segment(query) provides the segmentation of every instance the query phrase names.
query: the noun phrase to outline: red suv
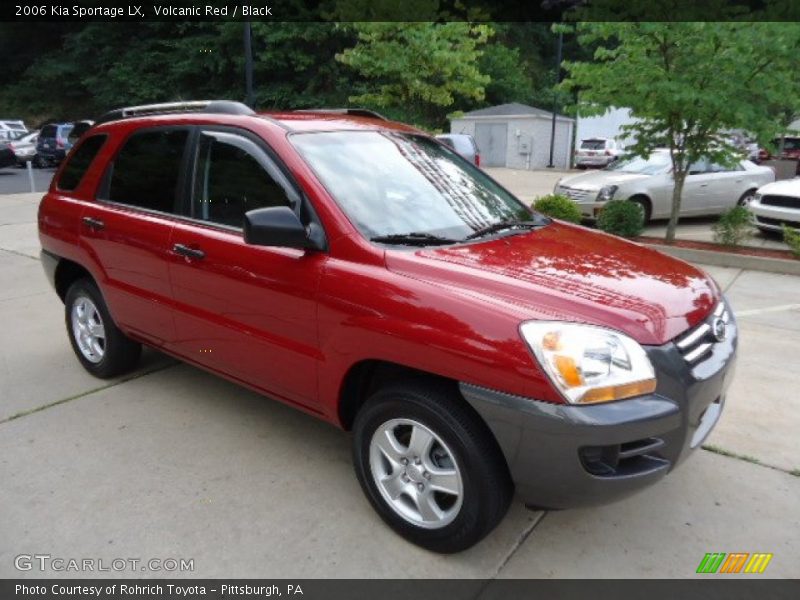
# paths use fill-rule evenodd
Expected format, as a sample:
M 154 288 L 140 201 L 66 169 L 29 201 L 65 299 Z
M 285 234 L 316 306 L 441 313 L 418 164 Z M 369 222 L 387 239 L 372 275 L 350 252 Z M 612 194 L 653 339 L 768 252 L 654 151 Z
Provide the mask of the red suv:
M 474 165 L 423 132 L 359 109 L 258 114 L 233 101 L 130 107 L 109 113 L 84 135 L 58 172 L 39 209 L 43 266 L 65 306 L 67 332 L 79 361 L 92 374 L 106 379 L 134 369 L 143 343 L 352 431 L 355 471 L 367 497 L 384 521 L 411 541 L 438 552 L 459 552 L 483 538 L 502 518 L 515 491 L 529 507 L 564 508 L 612 501 L 656 482 L 702 442 L 719 417 L 733 369 L 737 336 L 736 323 L 717 285 L 699 269 L 639 245 L 535 213 Z

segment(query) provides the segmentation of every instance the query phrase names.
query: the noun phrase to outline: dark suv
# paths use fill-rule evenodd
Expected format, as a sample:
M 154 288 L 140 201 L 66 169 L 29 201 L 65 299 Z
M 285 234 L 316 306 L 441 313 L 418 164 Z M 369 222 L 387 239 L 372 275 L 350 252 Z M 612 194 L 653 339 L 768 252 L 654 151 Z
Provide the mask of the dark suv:
M 442 553 L 463 550 L 478 541 L 500 522 L 515 491 L 528 506 L 564 508 L 608 502 L 657 482 L 699 445 L 718 420 L 732 375 L 737 337 L 736 323 L 717 285 L 699 269 L 640 245 L 536 214 L 474 165 L 423 132 L 361 110 L 256 114 L 239 103 L 216 101 L 128 108 L 112 112 L 85 133 L 56 175 L 38 213 L 43 266 L 65 306 L 66 329 L 78 360 L 91 374 L 108 379 L 134 369 L 143 343 L 352 431 L 355 472 L 370 502 L 389 526 L 416 543 Z
M 70 133 L 74 127 L 73 123 L 51 123 L 42 127 L 39 134 L 36 149 L 36 154 L 34 158 L 34 166 L 41 167 L 56 165 L 60 163 L 64 158 L 72 145 L 68 138 Z

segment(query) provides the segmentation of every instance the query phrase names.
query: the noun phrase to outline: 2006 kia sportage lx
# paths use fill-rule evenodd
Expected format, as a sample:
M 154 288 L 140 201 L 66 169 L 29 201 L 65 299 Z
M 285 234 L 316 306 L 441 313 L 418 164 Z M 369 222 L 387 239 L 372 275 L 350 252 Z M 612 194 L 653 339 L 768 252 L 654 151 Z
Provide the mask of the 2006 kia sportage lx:
M 239 103 L 216 101 L 127 108 L 111 112 L 83 136 L 56 176 L 38 211 L 43 265 L 65 306 L 67 332 L 78 359 L 92 375 L 111 378 L 133 368 L 144 343 L 352 431 L 356 474 L 370 503 L 391 528 L 419 545 L 440 552 L 460 551 L 477 542 L 500 522 L 515 491 L 528 506 L 564 508 L 612 501 L 656 482 L 699 445 L 717 421 L 733 371 L 737 334 L 735 319 L 715 283 L 700 270 L 642 246 L 536 214 L 480 170 L 426 134 L 360 109 L 256 114 Z

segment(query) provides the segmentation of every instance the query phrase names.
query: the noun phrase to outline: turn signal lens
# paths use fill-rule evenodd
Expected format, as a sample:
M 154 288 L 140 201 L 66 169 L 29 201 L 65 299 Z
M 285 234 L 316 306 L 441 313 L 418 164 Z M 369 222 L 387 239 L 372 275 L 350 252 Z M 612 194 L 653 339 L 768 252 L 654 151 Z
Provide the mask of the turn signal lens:
M 644 395 L 654 392 L 656 388 L 656 379 L 647 380 L 614 386 L 595 388 L 587 391 L 579 402 L 582 404 L 591 403 L 606 402 Z

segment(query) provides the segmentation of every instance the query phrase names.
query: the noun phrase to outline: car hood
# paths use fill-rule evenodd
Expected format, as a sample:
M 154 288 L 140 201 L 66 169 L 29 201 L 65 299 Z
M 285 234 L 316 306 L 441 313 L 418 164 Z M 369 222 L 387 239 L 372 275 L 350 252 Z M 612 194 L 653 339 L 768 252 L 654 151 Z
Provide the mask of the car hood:
M 800 178 L 796 178 L 777 181 L 764 185 L 757 191 L 762 194 L 770 194 L 800 197 Z
M 554 222 L 537 230 L 459 246 L 423 249 L 415 252 L 392 250 L 386 252 L 387 267 L 393 272 L 447 287 L 455 293 L 467 295 L 510 312 L 522 319 L 562 320 L 603 326 L 622 331 L 643 344 L 660 345 L 674 338 L 706 317 L 717 303 L 720 293 L 715 283 L 702 270 L 644 246 L 577 226 Z
M 642 174 L 608 170 L 601 170 L 578 174 L 564 177 L 559 181 L 558 185 L 594 191 L 598 191 L 603 187 L 609 185 L 619 185 L 627 182 L 646 178 L 651 176 Z

